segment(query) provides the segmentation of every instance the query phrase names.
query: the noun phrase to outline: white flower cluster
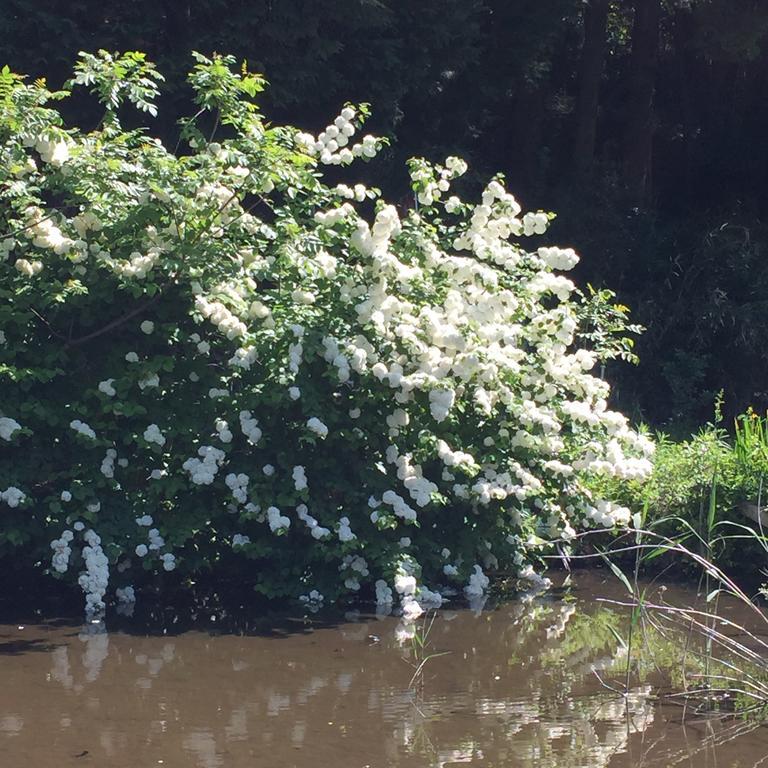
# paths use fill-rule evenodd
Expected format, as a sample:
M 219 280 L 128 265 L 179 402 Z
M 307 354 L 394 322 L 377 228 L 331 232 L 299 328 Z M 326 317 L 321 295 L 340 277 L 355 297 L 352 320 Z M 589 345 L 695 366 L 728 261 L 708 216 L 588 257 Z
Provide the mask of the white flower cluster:
M 238 474 L 230 473 L 225 478 L 225 483 L 232 493 L 232 495 L 238 503 L 245 504 L 247 501 L 247 490 L 250 480 L 249 476 L 243 473 Z
M 226 420 L 221 419 L 217 419 L 215 423 L 215 427 L 218 437 L 224 444 L 232 443 L 233 435 Z
M 292 471 L 292 476 L 294 483 L 295 491 L 300 492 L 306 490 L 308 486 L 305 468 L 302 466 L 295 466 Z
M 301 595 L 299 598 L 300 602 L 306 604 L 317 605 L 321 605 L 324 600 L 324 596 L 317 589 L 312 589 L 309 593 Z
M 43 161 L 55 167 L 60 167 L 66 163 L 70 157 L 70 147 L 68 143 L 64 138 L 60 137 L 40 136 L 34 142 L 34 146 Z
M 96 439 L 96 434 L 92 428 L 86 423 L 78 419 L 70 421 L 70 428 L 79 434 L 90 439 Z
M 115 378 L 110 378 L 99 382 L 98 387 L 99 392 L 104 394 L 109 397 L 113 397 L 116 395 L 116 391 L 113 385 L 114 385 Z
M 419 203 L 426 206 L 431 206 L 441 195 L 449 190 L 451 180 L 464 174 L 467 170 L 467 163 L 460 158 L 452 156 L 446 159 L 444 167 L 439 166 L 433 167 L 422 161 L 415 160 L 411 161 L 410 177 L 417 191 L 417 198 Z M 446 207 L 451 212 L 455 211 L 457 198 L 450 198 Z
M 241 430 L 251 444 L 257 445 L 262 436 L 262 431 L 258 425 L 258 420 L 254 417 L 250 411 L 245 410 L 239 413 L 239 419 Z
M 553 269 L 565 271 L 572 269 L 578 263 L 579 257 L 572 248 L 564 249 L 557 247 L 540 247 L 537 252 L 538 256 L 543 260 L 546 265 Z
M 72 551 L 70 544 L 74 538 L 73 532 L 69 530 L 64 530 L 59 538 L 52 541 L 49 545 L 53 551 L 51 563 L 53 569 L 58 573 L 62 574 L 68 570 L 69 560 Z
M 352 188 L 344 184 L 338 184 L 333 190 L 335 194 L 343 198 L 360 202 L 365 201 L 367 194 L 367 189 L 365 185 L 357 183 Z
M 201 446 L 198 450 L 198 454 L 201 458 L 192 457 L 188 459 L 183 463 L 182 468 L 188 472 L 193 483 L 199 485 L 210 485 L 213 481 L 219 469 L 225 458 L 224 452 L 212 446 Z
M 152 423 L 146 428 L 143 434 L 144 440 L 150 443 L 153 443 L 161 447 L 165 445 L 166 439 L 157 424 Z
M 310 530 L 311 536 L 317 540 L 322 539 L 330 535 L 331 531 L 327 528 L 319 525 L 319 521 L 310 514 L 309 515 L 308 507 L 304 504 L 299 504 L 296 509 L 297 515 L 301 521 L 303 521 Z
M 355 540 L 357 537 L 351 529 L 349 517 L 344 516 L 339 520 L 339 524 L 337 532 L 338 538 L 340 542 L 345 543 Z
M 321 420 L 316 417 L 312 417 L 307 421 L 306 425 L 309 430 L 320 437 L 321 439 L 325 439 L 328 435 L 328 428 Z
M 130 254 L 127 259 L 123 261 L 107 257 L 103 259 L 112 269 L 116 274 L 124 278 L 135 278 L 141 280 L 147 277 L 148 273 L 155 267 L 162 253 L 162 249 L 156 246 L 149 249 L 147 253 L 142 253 L 136 250 Z
M 10 486 L 0 493 L 0 500 L 12 508 L 18 507 L 26 499 L 26 495 L 21 490 L 14 486 Z
M 9 442 L 15 432 L 22 429 L 21 425 L 14 419 L 7 417 L 0 417 L 0 438 L 1 438 Z
M 117 451 L 112 448 L 106 450 L 106 452 L 101 464 L 100 469 L 101 473 L 107 478 L 110 479 L 114 478 L 114 472 L 115 462 L 117 458 Z
M 251 540 L 249 536 L 238 533 L 232 537 L 232 547 L 238 547 L 245 546 L 251 543 Z
M 455 392 L 451 389 L 432 389 L 429 394 L 430 412 L 434 419 L 438 422 L 444 421 L 453 405 L 455 401 Z
M 32 277 L 40 273 L 43 268 L 43 263 L 38 260 L 33 260 L 31 261 L 24 258 L 18 258 L 13 266 L 23 275 L 27 277 Z
M 274 533 L 279 533 L 290 528 L 290 519 L 282 514 L 278 508 L 272 506 L 267 509 L 267 519 L 270 530 Z
M 195 296 L 195 305 L 198 312 L 216 326 L 225 337 L 230 340 L 244 336 L 247 332 L 247 328 L 243 322 L 223 304 L 217 301 L 210 301 L 202 296 Z
M 610 528 L 629 525 L 631 518 L 631 512 L 627 507 L 621 506 L 605 500 L 598 500 L 594 506 L 590 505 L 587 506 L 587 517 L 599 526 Z
M 355 117 L 355 110 L 351 107 L 345 107 L 339 116 L 316 137 L 307 133 L 299 133 L 296 137 L 296 143 L 308 154 L 318 156 L 321 163 L 328 165 L 346 165 L 352 162 L 357 157 L 363 157 L 372 158 L 378 153 L 379 142 L 375 137 L 366 135 L 360 143 L 348 146 L 350 138 L 355 134 L 356 128 L 352 121 Z
M 44 211 L 36 206 L 31 206 L 25 210 L 26 224 L 25 234 L 35 248 L 53 251 L 56 255 L 63 256 L 74 250 L 71 261 L 80 261 L 84 259 L 85 242 L 81 240 L 76 241 L 64 235 L 62 231 L 55 225 L 51 216 L 45 216 Z M 41 262 L 26 262 L 31 265 L 34 274 L 38 273 L 42 267 Z M 25 260 L 18 260 L 15 267 L 24 274 L 31 276 L 28 269 L 23 269 L 19 264 Z

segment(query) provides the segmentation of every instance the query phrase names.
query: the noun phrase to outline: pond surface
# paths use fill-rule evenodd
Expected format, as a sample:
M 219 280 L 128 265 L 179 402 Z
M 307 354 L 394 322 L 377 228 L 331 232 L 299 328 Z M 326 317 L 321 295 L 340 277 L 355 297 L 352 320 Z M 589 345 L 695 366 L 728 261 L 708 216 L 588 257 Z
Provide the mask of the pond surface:
M 106 632 L 103 625 L 76 626 L 64 621 L 0 624 L 0 765 L 4 768 L 62 768 L 94 766 L 101 768 L 352 768 L 473 766 L 516 767 L 688 766 L 722 768 L 768 766 L 768 726 L 742 718 L 698 716 L 658 694 L 669 684 L 661 670 L 631 677 L 628 695 L 624 696 L 626 653 L 618 637 L 625 629 L 620 610 L 595 598 L 622 596 L 611 579 L 598 572 L 576 576 L 572 588 L 541 597 L 525 596 L 484 610 L 448 609 L 406 626 L 395 616 L 302 614 L 262 622 L 230 634 L 225 616 L 205 616 L 202 629 L 144 636 L 128 621 L 108 618 L 107 624 L 128 628 Z M 414 669 L 423 659 L 408 636 L 428 630 L 425 653 L 432 654 L 414 681 Z M 690 601 L 696 594 L 673 588 L 666 593 Z M 670 651 L 661 644 L 657 652 L 660 666 Z

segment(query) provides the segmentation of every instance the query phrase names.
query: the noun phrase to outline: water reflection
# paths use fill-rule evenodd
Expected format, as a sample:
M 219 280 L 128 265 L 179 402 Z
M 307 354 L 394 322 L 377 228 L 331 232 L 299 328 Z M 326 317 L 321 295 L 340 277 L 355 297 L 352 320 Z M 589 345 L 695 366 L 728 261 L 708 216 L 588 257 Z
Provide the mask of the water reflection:
M 624 696 L 621 673 L 627 653 L 617 638 L 618 613 L 580 600 L 529 596 L 491 610 L 445 610 L 436 617 L 428 634 L 428 652 L 445 654 L 427 660 L 417 681 L 411 685 L 414 667 L 424 658 L 411 638 L 426 627 L 391 616 L 364 616 L 332 626 L 319 621 L 282 636 L 187 633 L 172 638 L 109 634 L 102 623 L 81 628 L 0 626 L 0 634 L 11 643 L 29 642 L 29 653 L 0 654 L 0 764 L 5 767 L 55 768 L 99 764 L 112 768 L 162 765 L 182 768 L 344 767 L 485 765 L 547 768 L 692 765 L 705 753 L 720 766 L 755 766 L 768 752 L 768 733 L 756 724 L 736 722 L 681 723 L 679 712 L 657 705 L 652 680 L 636 680 Z M 587 583 L 579 594 L 592 595 L 600 585 Z

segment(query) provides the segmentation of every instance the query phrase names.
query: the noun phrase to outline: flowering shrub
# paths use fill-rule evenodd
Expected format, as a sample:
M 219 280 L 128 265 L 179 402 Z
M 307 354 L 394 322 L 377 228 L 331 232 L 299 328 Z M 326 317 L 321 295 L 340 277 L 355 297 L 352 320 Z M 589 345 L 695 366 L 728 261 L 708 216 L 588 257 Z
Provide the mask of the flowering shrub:
M 181 124 L 179 148 L 172 152 L 143 130 L 124 130 L 118 115 L 128 104 L 152 114 L 160 76 L 141 54 L 114 55 L 83 55 L 65 91 L 53 93 L 3 69 L 0 79 L 0 555 L 30 558 L 60 577 L 79 581 L 90 609 L 99 610 L 111 587 L 121 600 L 132 599 L 142 572 L 175 571 L 190 578 L 205 569 L 251 581 L 263 593 L 319 602 L 347 593 L 368 592 L 384 604 L 397 596 L 412 616 L 425 601 L 439 602 L 447 587 L 482 595 L 489 582 L 485 571 L 502 568 L 534 580 L 537 556 L 554 541 L 566 545 L 579 528 L 629 523 L 629 511 L 588 493 L 585 477 L 643 478 L 649 470 L 650 442 L 606 406 L 609 386 L 590 372 L 600 360 L 629 353 L 612 309 L 610 333 L 600 333 L 602 313 L 560 273 L 578 262 L 573 250 L 548 246 L 529 249 L 520 243 L 547 230 L 550 214 L 524 213 L 498 177 L 489 182 L 478 203 L 463 201 L 453 189 L 467 164 L 455 157 L 439 165 L 413 159 L 410 170 L 417 206 L 399 211 L 354 174 L 384 143 L 360 134 L 367 108 L 350 105 L 318 136 L 265 122 L 253 100 L 265 84 L 227 57 L 197 58 L 189 80 L 200 110 Z M 54 105 L 79 85 L 89 87 L 105 106 L 104 120 L 90 132 L 66 126 Z M 322 180 L 329 164 L 353 179 L 331 187 Z

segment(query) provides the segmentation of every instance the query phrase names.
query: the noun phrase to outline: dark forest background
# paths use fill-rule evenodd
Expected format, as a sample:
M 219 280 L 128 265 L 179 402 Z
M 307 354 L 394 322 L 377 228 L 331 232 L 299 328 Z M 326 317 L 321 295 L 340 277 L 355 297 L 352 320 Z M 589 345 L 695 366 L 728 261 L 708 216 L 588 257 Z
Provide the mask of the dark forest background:
M 78 50 L 145 50 L 168 79 L 154 133 L 172 141 L 176 118 L 190 107 L 183 77 L 191 65 L 190 51 L 231 53 L 248 60 L 250 69 L 263 72 L 272 85 L 264 98 L 265 114 L 309 129 L 320 130 L 346 100 L 373 104 L 372 131 L 392 138 L 391 149 L 375 161 L 377 178 L 389 194 L 403 200 L 408 193 L 403 159 L 414 154 L 439 159 L 452 152 L 468 158 L 476 184 L 501 169 L 511 190 L 526 207 L 559 213 L 550 235 L 558 244 L 574 246 L 584 256 L 576 279 L 613 289 L 647 331 L 637 342 L 640 366 L 618 365 L 610 372 L 619 406 L 638 419 L 675 431 L 687 430 L 710 417 L 716 392 L 725 389 L 727 413 L 768 405 L 768 228 L 763 220 L 768 212 L 768 1 L 753 0 L 247 0 L 0 0 L 0 64 L 60 86 L 68 76 Z M 67 109 L 80 125 L 99 121 L 91 103 L 73 98 Z

